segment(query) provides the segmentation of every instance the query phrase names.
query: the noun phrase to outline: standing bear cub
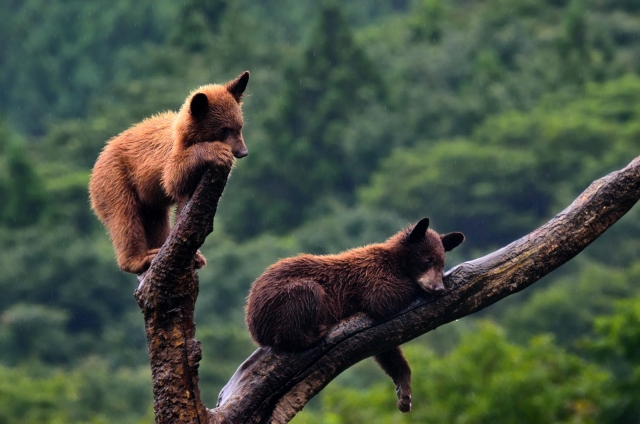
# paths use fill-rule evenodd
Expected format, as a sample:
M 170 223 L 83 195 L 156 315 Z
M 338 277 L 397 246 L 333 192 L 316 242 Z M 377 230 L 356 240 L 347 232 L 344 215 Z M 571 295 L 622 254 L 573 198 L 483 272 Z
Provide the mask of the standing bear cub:
M 424 218 L 415 225 L 401 231 L 383 243 L 365 246 L 334 255 L 317 256 L 305 255 L 284 259 L 269 267 L 254 283 L 249 294 L 246 309 L 246 323 L 254 341 L 262 346 L 269 346 L 278 351 L 302 351 L 320 342 L 329 328 L 345 318 L 362 311 L 377 319 L 391 316 L 410 304 L 423 290 L 429 292 L 441 292 L 445 290 L 442 278 L 446 251 L 452 250 L 463 242 L 465 236 L 459 232 L 440 235 L 429 229 L 429 218 Z M 411 410 L 410 368 L 400 349 L 400 346 L 375 356 L 375 360 L 394 382 L 398 397 L 398 407 L 403 413 Z
M 205 85 L 190 94 L 178 112 L 165 112 L 144 120 L 110 140 L 100 155 L 94 167 L 89 187 L 92 208 L 109 231 L 117 256 L 119 266 L 123 271 L 140 274 L 146 270 L 170 233 L 170 210 L 172 205 L 178 204 L 177 217 L 193 193 L 203 173 L 209 166 L 228 173 L 234 162 L 234 158 L 242 158 L 248 154 L 241 131 L 243 124 L 241 101 L 249 79 L 249 72 L 244 72 L 237 78 L 223 85 Z M 199 251 L 195 258 L 196 267 L 201 268 L 207 262 Z

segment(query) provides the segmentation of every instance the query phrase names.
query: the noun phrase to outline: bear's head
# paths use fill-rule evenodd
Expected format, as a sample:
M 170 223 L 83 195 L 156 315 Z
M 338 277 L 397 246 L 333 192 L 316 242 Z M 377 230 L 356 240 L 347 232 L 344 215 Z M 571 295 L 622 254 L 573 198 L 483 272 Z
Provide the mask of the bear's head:
M 454 232 L 441 235 L 428 228 L 429 224 L 429 218 L 424 218 L 411 228 L 408 229 L 405 236 L 404 242 L 409 251 L 408 271 L 412 279 L 414 279 L 422 289 L 428 292 L 441 292 L 445 290 L 443 282 L 443 272 L 445 261 L 445 252 L 452 250 L 462 243 L 465 238 L 463 234 L 459 232 Z
M 241 107 L 243 95 L 249 80 L 249 72 L 246 71 L 235 79 L 223 85 L 213 84 L 200 87 L 191 94 L 179 112 L 180 118 L 176 127 L 177 138 L 187 145 L 198 143 L 219 141 L 230 146 L 233 154 L 236 158 L 246 157 L 248 153 L 242 134 L 243 120 Z

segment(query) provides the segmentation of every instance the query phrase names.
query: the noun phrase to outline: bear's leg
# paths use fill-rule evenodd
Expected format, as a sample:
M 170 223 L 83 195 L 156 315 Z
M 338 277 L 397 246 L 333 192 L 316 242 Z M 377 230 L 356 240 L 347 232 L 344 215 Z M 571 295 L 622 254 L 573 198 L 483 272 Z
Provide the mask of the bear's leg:
M 370 290 L 363 293 L 361 303 L 362 311 L 366 313 L 374 319 L 380 319 L 388 317 L 392 315 L 411 303 L 415 296 L 415 292 L 406 289 L 400 286 L 395 286 L 392 284 L 381 284 L 376 286 L 376 290 Z
M 147 236 L 143 222 L 143 218 L 135 195 L 127 188 L 123 187 L 120 191 L 120 195 L 118 200 L 113 202 L 113 206 L 108 220 L 105 221 L 110 233 L 117 255 L 118 265 L 124 271 L 137 274 L 144 272 L 148 268 L 151 261 L 157 252 L 157 249 L 150 250 L 147 241 Z
M 396 386 L 396 391 L 398 399 L 397 406 L 400 411 L 404 413 L 411 411 L 412 405 L 412 396 L 410 384 L 411 372 L 409 365 L 404 356 L 399 346 L 381 353 L 374 357 L 375 360 L 388 376 L 390 376 Z
M 94 169 L 90 184 L 90 190 L 92 206 L 98 216 L 107 227 L 115 249 L 119 267 L 124 271 L 138 274 L 146 270 L 155 253 L 150 252 L 147 242 L 147 237 L 143 223 L 142 211 L 138 196 L 133 185 L 127 168 L 116 155 L 105 152 L 98 160 Z
M 319 342 L 326 332 L 326 327 L 323 312 L 323 306 L 325 293 L 321 286 L 311 280 L 296 280 L 284 284 L 276 289 L 272 287 L 262 287 L 262 290 L 250 293 L 249 303 L 247 313 L 247 324 L 254 340 L 261 345 L 271 346 L 277 351 L 293 352 L 305 350 Z
M 167 238 L 170 232 L 170 209 L 168 205 L 166 206 L 160 206 L 152 209 L 148 208 L 142 208 L 141 220 L 143 225 L 146 242 L 146 252 L 145 265 L 147 269 Z
M 145 210 L 142 216 L 142 220 L 144 228 L 146 240 L 147 240 L 147 248 L 155 250 L 159 249 L 166 240 L 170 232 L 170 225 L 169 212 L 168 208 L 159 208 L 154 210 Z
M 163 185 L 166 192 L 171 197 L 175 199 L 180 199 L 186 196 L 187 198 L 191 196 L 195 190 L 201 178 L 204 171 L 207 167 L 212 167 L 218 171 L 228 173 L 232 167 L 235 159 L 231 150 L 231 147 L 221 142 L 207 142 L 197 143 L 188 147 L 175 148 L 172 152 L 163 170 Z
M 281 320 L 279 330 L 276 336 L 276 345 L 286 351 L 302 351 L 318 343 L 326 332 L 326 326 L 322 325 L 322 305 L 324 301 L 325 293 L 321 286 L 312 280 L 300 280 L 289 283 L 285 288 L 286 292 L 281 298 L 280 313 Z

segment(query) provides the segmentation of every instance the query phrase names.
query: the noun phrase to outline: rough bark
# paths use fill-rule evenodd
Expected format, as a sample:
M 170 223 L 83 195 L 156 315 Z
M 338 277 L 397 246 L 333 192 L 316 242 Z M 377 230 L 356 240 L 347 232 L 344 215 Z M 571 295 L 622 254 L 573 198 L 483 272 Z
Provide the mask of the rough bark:
M 205 239 L 213 230 L 213 218 L 229 175 L 210 169 L 205 172 L 190 202 L 185 206 L 170 235 L 153 261 L 148 271 L 138 277 L 139 285 L 134 294 L 144 316 L 152 376 L 156 422 L 160 424 L 187 423 L 205 423 L 209 421 L 208 412 L 201 400 L 198 382 L 198 369 L 201 353 L 200 342 L 195 339 L 194 309 L 199 287 L 198 277 L 194 269 L 194 255 Z
M 524 237 L 485 257 L 459 265 L 447 273 L 444 280 L 448 291 L 437 297 L 425 295 L 398 314 L 388 319 L 376 321 L 362 314 L 340 322 L 317 347 L 298 354 L 276 354 L 267 348 L 259 348 L 241 365 L 220 394 L 217 407 L 207 411 L 199 398 L 197 368 L 201 354 L 199 344 L 194 338 L 193 308 L 197 294 L 197 277 L 191 265 L 193 255 L 211 229 L 217 203 L 226 182 L 226 176 L 205 175 L 196 193 L 147 274 L 143 277 L 136 295 L 145 317 L 153 377 L 156 418 L 157 423 L 195 422 L 224 423 L 287 423 L 316 394 L 341 372 L 361 360 L 413 339 L 444 324 L 477 311 L 527 287 L 575 256 L 625 214 L 640 199 L 640 156 L 624 168 L 592 183 L 572 204 L 546 224 Z

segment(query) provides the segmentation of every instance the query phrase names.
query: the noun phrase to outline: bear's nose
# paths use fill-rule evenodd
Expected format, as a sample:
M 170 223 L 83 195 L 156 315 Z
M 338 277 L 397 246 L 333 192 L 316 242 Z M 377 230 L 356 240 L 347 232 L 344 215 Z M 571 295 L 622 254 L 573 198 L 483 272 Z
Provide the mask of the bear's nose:
M 439 284 L 437 284 L 433 289 L 434 292 L 439 293 L 444 292 L 445 290 L 445 288 L 443 284 L 441 283 Z
M 233 153 L 236 158 L 242 158 L 247 156 L 248 154 L 248 150 L 245 148 Z

